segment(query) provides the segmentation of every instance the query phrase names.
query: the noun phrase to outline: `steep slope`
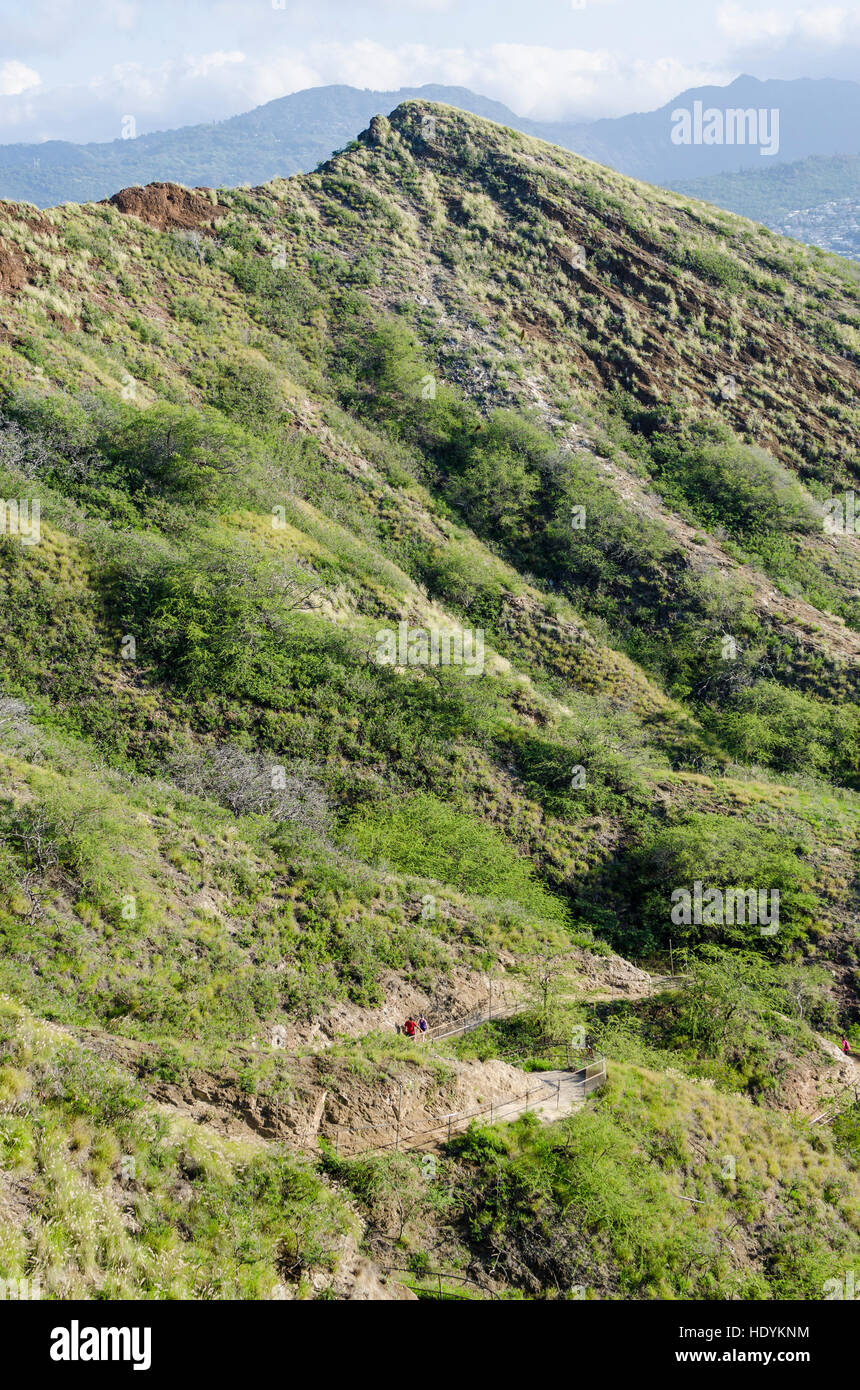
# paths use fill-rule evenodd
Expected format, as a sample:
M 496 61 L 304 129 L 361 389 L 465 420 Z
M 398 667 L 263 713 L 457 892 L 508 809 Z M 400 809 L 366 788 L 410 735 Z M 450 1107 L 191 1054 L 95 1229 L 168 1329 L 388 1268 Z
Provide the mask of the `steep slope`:
M 752 218 L 782 234 L 854 260 L 860 259 L 860 158 L 856 154 L 830 157 L 814 156 L 793 163 L 718 175 L 709 178 L 671 182 L 677 191 Z
M 126 189 L 105 204 L 49 210 L 0 206 L 0 491 L 6 500 L 0 558 L 3 701 L 0 705 L 0 985 L 13 1000 L 4 1048 L 3 1164 L 46 1223 L 49 1152 L 32 1141 L 47 1123 L 61 1153 L 89 1155 L 69 1181 L 97 1188 L 118 1222 L 115 1257 L 136 1287 L 164 1296 L 126 1252 L 163 1224 L 195 1247 L 193 1269 L 177 1266 L 178 1296 L 197 1296 L 214 1237 L 197 1206 L 181 1217 L 169 1184 L 186 1182 L 175 1154 L 132 1211 L 119 1190 L 124 1129 L 141 1108 L 161 1106 L 224 1139 L 261 1144 L 259 1268 L 246 1285 L 223 1244 L 217 1296 L 259 1296 L 275 1285 L 347 1296 L 357 1219 L 342 1190 L 354 1192 L 372 1252 L 397 1219 L 459 1266 L 497 1267 L 499 1220 L 480 1184 L 482 1166 L 554 1164 L 557 1200 L 575 1183 L 580 1228 L 595 1238 L 593 1262 L 522 1247 L 522 1209 L 511 1210 L 501 1292 L 545 1295 L 563 1275 L 611 1296 L 685 1296 L 695 1266 L 699 1295 L 810 1296 L 858 1250 L 856 1112 L 816 1034 L 857 1029 L 860 554 L 856 533 L 823 525 L 857 481 L 857 268 L 452 109 L 409 101 L 316 173 L 249 190 Z M 418 1196 L 419 1160 L 344 1158 L 325 1147 L 341 1128 L 390 1143 L 392 1106 L 419 1122 L 526 1087 L 528 1069 L 550 1070 L 571 1027 L 587 1027 L 610 1058 L 610 1087 L 570 1121 L 565 1150 L 608 1140 L 601 1180 L 621 1192 L 659 1135 L 660 1180 L 636 1278 L 612 1278 L 602 1237 L 605 1187 L 584 1188 L 521 1123 L 516 1141 L 486 1135 L 447 1155 L 459 1164 L 457 1209 Z M 723 1190 L 706 1163 L 689 1241 L 725 1228 L 728 1245 L 712 1263 L 674 1246 L 665 1284 L 648 1273 L 697 1166 L 703 1135 L 728 1116 L 737 1135 L 738 1187 Z M 22 1009 L 62 1028 L 92 1071 L 118 1066 L 128 1088 L 114 1114 L 93 1109 L 92 1087 L 32 1085 Z M 491 990 L 523 1011 L 478 1036 L 421 1052 L 390 1030 L 411 1009 L 442 1022 L 474 1006 Z M 696 883 L 779 894 L 779 921 L 672 917 L 673 893 Z M 97 1286 L 23 1234 L 5 1258 L 16 1274 L 35 1261 L 53 1292 Z M 797 1165 L 815 1194 L 838 1190 L 829 1221 L 792 1258 Z M 216 1199 L 249 1214 L 256 1190 L 225 1156 Z M 773 1112 L 821 1107 L 834 1121 L 809 1138 Z M 284 1141 L 323 1166 L 310 1176 L 269 1166 Z M 666 972 L 682 952 L 684 988 L 644 987 L 642 967 Z M 319 1183 L 333 1179 L 331 1230 L 310 1221 Z M 686 1077 L 676 1111 L 642 1071 Z M 785 1181 L 763 1182 L 776 1144 Z M 630 1085 L 643 1096 L 630 1139 Z

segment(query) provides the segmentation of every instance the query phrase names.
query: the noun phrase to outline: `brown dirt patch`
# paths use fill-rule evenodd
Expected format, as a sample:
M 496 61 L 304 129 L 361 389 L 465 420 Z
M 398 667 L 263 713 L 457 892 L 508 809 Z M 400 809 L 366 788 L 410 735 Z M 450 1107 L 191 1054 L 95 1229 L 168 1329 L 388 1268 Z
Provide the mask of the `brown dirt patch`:
M 8 243 L 0 240 L 0 293 L 13 293 L 23 288 L 28 282 L 28 269 L 26 260 L 16 248 Z
M 50 237 L 56 235 L 58 229 L 53 222 L 47 218 L 39 215 L 24 218 L 30 228 L 38 234 Z
M 124 214 L 134 216 L 160 230 L 175 228 L 212 232 L 218 218 L 225 216 L 228 210 L 225 206 L 212 203 L 207 190 L 188 189 L 173 183 L 154 183 L 143 187 L 137 186 L 123 189 L 106 201 Z
M 65 315 L 53 309 L 48 309 L 47 314 L 49 321 L 66 332 L 75 331 L 75 324 Z
M 20 1230 L 25 1226 L 30 1216 L 34 1202 L 28 1177 L 24 1176 L 16 1177 L 11 1174 L 0 1174 L 0 1219 L 7 1228 Z
M 774 1109 L 796 1113 L 811 1117 L 819 1117 L 832 1111 L 837 1102 L 851 1090 L 860 1090 L 860 1067 L 852 1058 L 844 1056 L 836 1044 L 821 1035 L 817 1035 L 822 1051 L 827 1056 L 812 1056 L 799 1061 L 782 1077 L 778 1088 L 765 1102 Z

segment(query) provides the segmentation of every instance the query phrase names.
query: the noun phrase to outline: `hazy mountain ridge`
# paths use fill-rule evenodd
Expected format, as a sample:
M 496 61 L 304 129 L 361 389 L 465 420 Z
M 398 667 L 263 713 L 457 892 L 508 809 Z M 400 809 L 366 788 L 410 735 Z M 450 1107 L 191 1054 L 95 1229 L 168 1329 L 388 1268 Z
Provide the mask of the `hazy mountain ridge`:
M 363 90 L 343 85 L 306 89 L 226 120 L 85 145 L 52 140 L 38 145 L 0 145 L 0 197 L 33 203 L 43 208 L 67 201 L 83 202 L 101 199 L 126 186 L 168 180 L 192 186 L 237 186 L 310 170 L 363 130 L 373 115 L 390 110 L 410 95 L 445 102 L 516 128 L 529 126 L 502 105 L 458 87 L 429 86 L 392 92 Z
M 362 91 L 345 86 L 314 88 L 284 97 L 229 120 L 102 143 L 76 145 L 52 141 L 40 145 L 0 145 L 0 196 L 46 207 L 62 202 L 101 199 L 130 184 L 171 180 L 191 185 L 234 186 L 310 170 L 359 133 L 374 114 L 385 114 L 411 96 L 446 103 L 505 126 L 560 145 L 628 175 L 663 185 L 748 167 L 769 176 L 771 161 L 752 145 L 710 144 L 675 145 L 671 139 L 673 109 L 701 107 L 779 110 L 779 146 L 774 159 L 783 164 L 812 156 L 856 155 L 860 113 L 860 84 L 822 80 L 766 81 L 744 76 L 724 88 L 688 89 L 656 111 L 590 122 L 541 122 L 520 117 L 503 105 L 462 88 L 433 85 L 391 92 Z
M 672 186 L 678 191 L 731 210 L 762 223 L 783 234 L 856 259 L 859 252 L 856 233 L 857 210 L 860 205 L 860 155 L 845 155 L 833 157 L 813 156 L 795 163 L 695 180 L 674 182 Z

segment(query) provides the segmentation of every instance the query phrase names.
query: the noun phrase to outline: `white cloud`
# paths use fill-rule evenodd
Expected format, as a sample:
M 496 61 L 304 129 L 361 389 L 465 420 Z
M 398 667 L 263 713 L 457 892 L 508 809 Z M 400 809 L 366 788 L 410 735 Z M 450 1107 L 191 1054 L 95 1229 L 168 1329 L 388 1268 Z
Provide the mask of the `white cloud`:
M 227 66 L 246 63 L 246 56 L 242 51 L 235 50 L 233 51 L 217 51 L 190 60 L 187 66 L 187 75 L 192 81 L 201 78 L 205 79 L 212 73 Z
M 246 89 L 253 90 L 259 104 L 308 85 L 339 82 L 363 88 L 389 90 L 432 83 L 468 87 L 477 93 L 504 102 L 521 116 L 550 120 L 626 113 L 635 107 L 646 109 L 660 106 L 686 88 L 705 82 L 728 82 L 737 74 L 735 69 L 718 69 L 703 64 L 688 65 L 674 59 L 625 61 L 607 50 L 591 50 L 502 43 L 478 49 L 437 48 L 421 44 L 385 45 L 368 39 L 352 43 L 316 45 L 302 55 L 292 52 L 276 55 L 262 65 L 249 64 Z
M 290 93 L 323 84 L 333 79 L 324 76 L 318 68 L 301 53 L 292 53 L 283 55 L 277 55 L 262 63 L 248 64 L 242 76 L 242 99 L 235 111 L 250 109 Z
M 352 42 L 324 42 L 275 50 L 261 58 L 227 47 L 150 65 L 134 62 L 116 64 L 85 84 L 30 91 L 39 76 L 26 69 L 7 85 L 8 100 L 0 104 L 0 140 L 58 138 L 76 141 L 119 138 L 125 116 L 134 115 L 139 133 L 228 117 L 304 88 L 333 83 L 387 91 L 430 83 L 468 87 L 479 94 L 504 102 L 518 115 L 547 120 L 584 119 L 658 107 L 686 88 L 705 82 L 729 82 L 737 71 L 687 64 L 673 58 L 629 60 L 609 49 L 565 48 L 502 42 L 477 48 L 439 47 L 424 43 L 389 44 L 363 39 Z
M 613 52 L 547 48 L 522 45 L 496 45 L 484 53 L 477 53 L 466 85 L 483 94 L 503 100 L 519 114 L 535 119 L 554 120 L 608 116 L 659 107 L 683 90 L 706 82 L 728 82 L 737 74 L 732 70 L 717 70 L 704 64 L 689 65 L 672 58 L 626 60 Z
M 17 96 L 39 85 L 41 80 L 38 73 L 31 68 L 16 60 L 9 60 L 0 67 L 0 96 Z
M 770 8 L 766 10 L 754 11 L 736 4 L 722 6 L 718 14 L 718 24 L 721 32 L 737 45 L 752 46 L 797 40 L 839 45 L 850 39 L 856 39 L 860 33 L 860 11 L 858 7 L 823 6 L 791 10 Z
M 461 5 L 463 0 L 362 0 L 362 9 L 367 10 L 379 9 L 390 11 L 395 10 L 403 12 L 447 12 Z M 272 4 L 272 7 L 282 9 L 286 15 L 304 17 L 309 10 L 318 8 L 320 0 L 287 0 L 283 6 L 275 6 L 271 0 L 263 0 L 263 4 Z M 219 8 L 228 11 L 233 8 L 240 12 L 246 10 L 248 0 L 220 0 Z M 327 8 L 353 10 L 357 8 L 356 0 L 326 0 Z M 604 3 L 614 3 L 614 0 L 603 0 Z
M 521 115 L 550 118 L 561 116 L 570 110 L 579 111 L 590 109 L 601 84 L 611 77 L 617 62 L 609 52 L 551 48 L 518 44 L 497 44 L 485 52 L 476 52 L 473 72 L 468 85 L 481 84 L 477 89 L 488 95 L 500 96 Z
M 737 69 L 772 78 L 795 79 L 799 77 L 841 79 L 856 82 L 860 71 L 860 5 L 829 5 L 776 8 L 771 6 L 758 11 L 729 2 L 717 14 L 718 27 L 727 46 L 726 56 Z

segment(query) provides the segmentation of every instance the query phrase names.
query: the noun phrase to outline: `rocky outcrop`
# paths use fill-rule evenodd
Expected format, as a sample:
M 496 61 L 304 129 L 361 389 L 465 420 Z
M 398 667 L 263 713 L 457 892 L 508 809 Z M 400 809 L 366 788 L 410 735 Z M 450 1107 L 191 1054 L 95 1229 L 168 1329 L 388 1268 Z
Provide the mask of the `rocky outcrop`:
M 132 215 L 162 231 L 175 228 L 212 233 L 218 218 L 226 215 L 227 208 L 213 201 L 208 189 L 189 189 L 173 183 L 166 182 L 122 189 L 107 201 L 125 215 Z

